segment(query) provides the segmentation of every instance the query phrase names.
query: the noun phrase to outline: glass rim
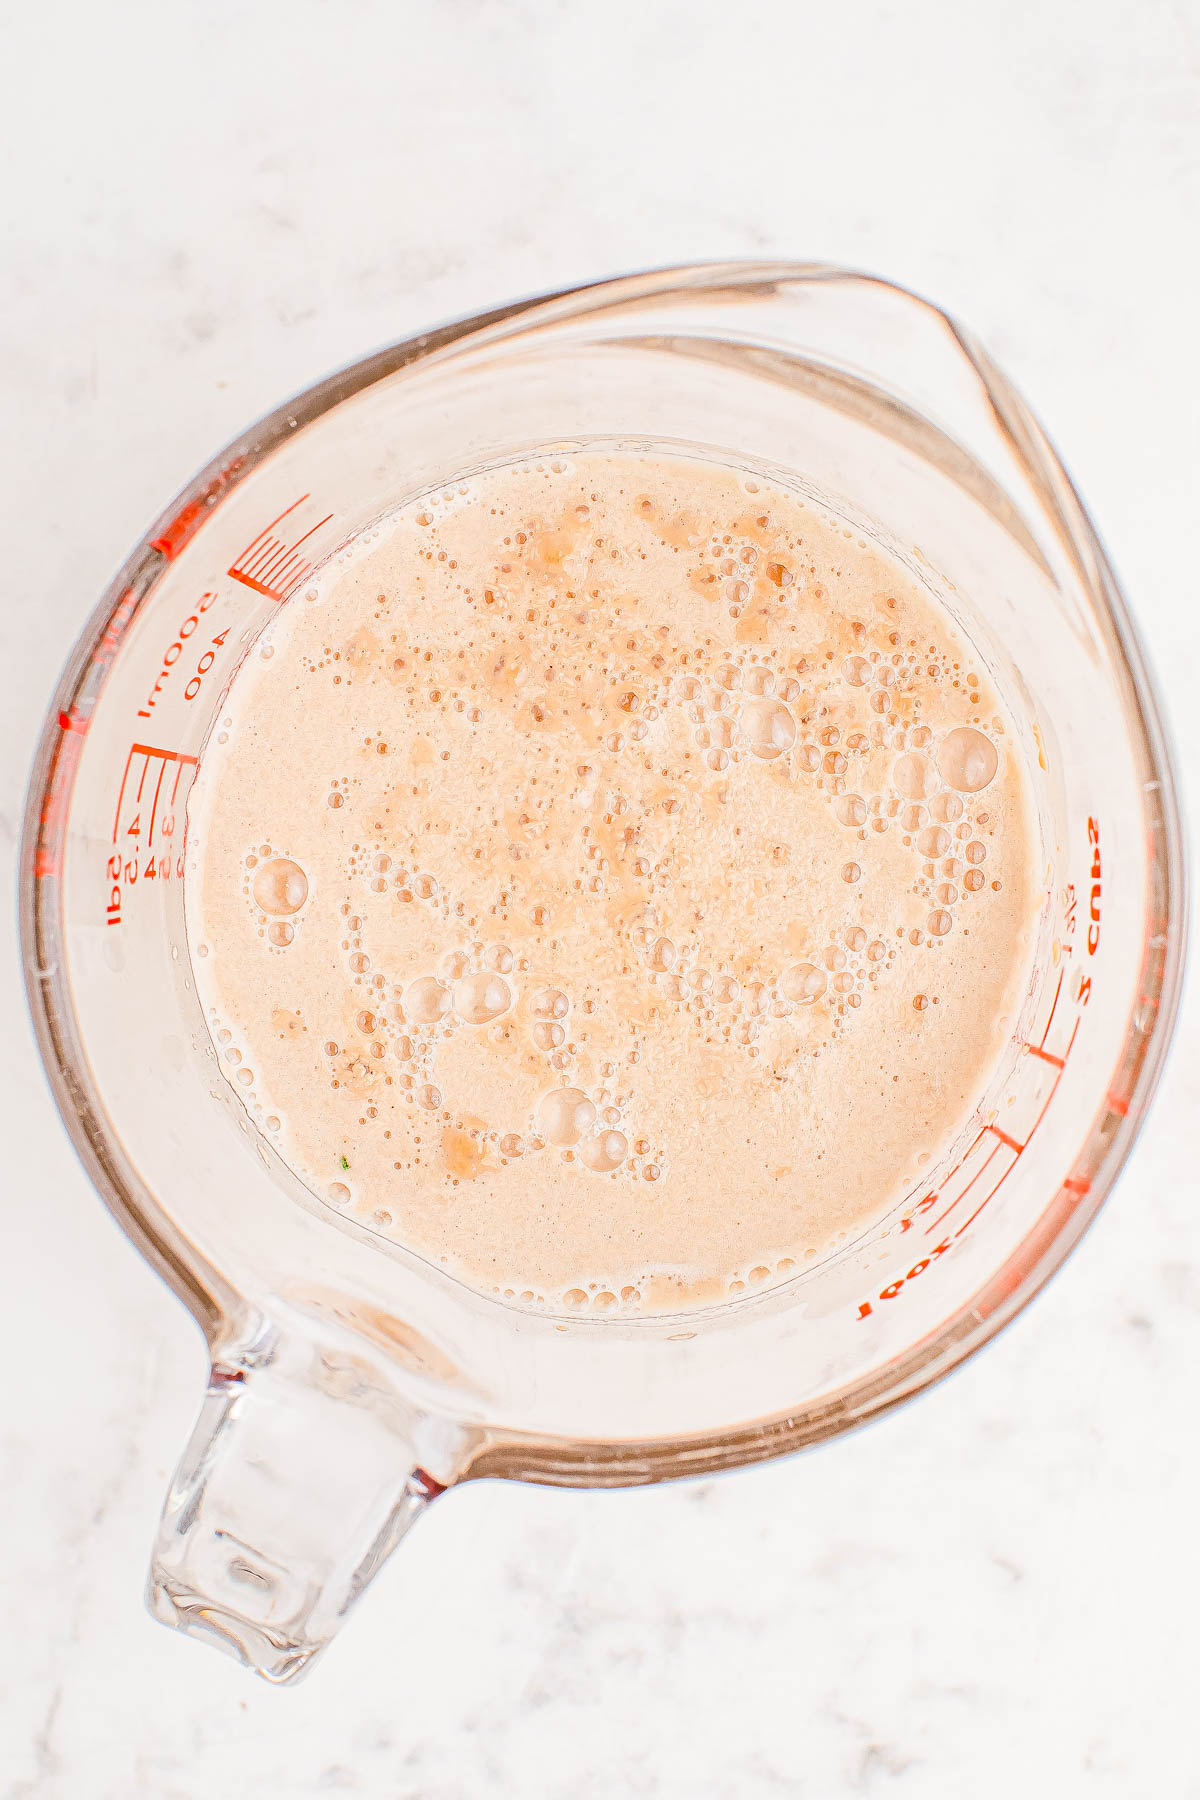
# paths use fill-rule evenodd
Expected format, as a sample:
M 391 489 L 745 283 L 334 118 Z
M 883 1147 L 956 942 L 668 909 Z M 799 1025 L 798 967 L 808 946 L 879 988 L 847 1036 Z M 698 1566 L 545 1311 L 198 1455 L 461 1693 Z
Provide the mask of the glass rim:
M 498 1476 L 569 1486 L 631 1485 L 739 1466 L 814 1444 L 878 1417 L 927 1388 L 972 1355 L 1029 1303 L 1067 1258 L 1107 1198 L 1144 1122 L 1171 1040 L 1181 992 L 1187 933 L 1185 838 L 1167 729 L 1137 632 L 1095 528 L 1061 462 L 1014 389 L 967 332 L 932 301 L 874 274 L 821 263 L 744 259 L 667 266 L 552 290 L 451 321 L 357 359 L 271 410 L 214 456 L 163 510 L 120 567 L 75 640 L 51 700 L 33 758 L 19 852 L 19 925 L 26 990 L 38 1045 L 58 1111 L 88 1175 L 125 1233 L 196 1318 L 214 1352 L 246 1303 L 189 1241 L 137 1175 L 108 1123 L 75 1023 L 63 956 L 66 934 L 56 853 L 66 836 L 75 763 L 82 740 L 73 708 L 86 679 L 214 507 L 297 431 L 401 370 L 445 353 L 636 302 L 792 283 L 849 283 L 881 288 L 936 318 L 975 372 L 994 415 L 1023 465 L 1069 504 L 1071 549 L 1090 565 L 1103 605 L 1098 614 L 1126 680 L 1125 709 L 1144 802 L 1156 795 L 1155 817 L 1148 817 L 1149 903 L 1140 982 L 1105 1101 L 1081 1136 L 1073 1173 L 999 1269 L 940 1325 L 900 1355 L 813 1404 L 725 1429 L 660 1439 L 611 1441 L 553 1438 L 491 1426 L 463 1478 Z M 1144 1007 L 1153 1013 L 1147 1028 L 1134 1017 Z

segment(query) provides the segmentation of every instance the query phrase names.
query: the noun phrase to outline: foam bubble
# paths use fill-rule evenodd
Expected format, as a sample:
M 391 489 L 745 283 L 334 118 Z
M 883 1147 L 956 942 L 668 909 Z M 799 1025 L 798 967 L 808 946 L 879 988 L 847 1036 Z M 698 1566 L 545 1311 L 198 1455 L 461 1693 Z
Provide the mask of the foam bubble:
M 624 1134 L 616 1130 L 608 1130 L 586 1140 L 580 1151 L 580 1158 L 588 1168 L 595 1172 L 604 1173 L 611 1172 L 621 1166 L 628 1153 L 628 1142 Z
M 930 826 L 920 832 L 917 841 L 917 847 L 924 856 L 931 858 L 944 856 L 951 842 L 949 834 L 943 826 Z
M 275 915 L 291 915 L 300 910 L 308 896 L 308 881 L 304 870 L 291 859 L 280 857 L 264 863 L 256 872 L 253 880 L 252 891 L 255 902 L 263 912 Z
M 455 984 L 453 991 L 454 1010 L 467 1024 L 476 1025 L 488 1024 L 508 1010 L 512 1002 L 511 990 L 507 981 L 498 973 L 482 972 L 461 977 Z
M 951 824 L 961 818 L 963 811 L 963 801 L 957 793 L 952 791 L 943 791 L 933 796 L 929 803 L 929 812 L 935 821 L 942 824 Z
M 939 786 L 938 775 L 928 758 L 918 752 L 910 751 L 898 757 L 892 771 L 893 784 L 899 794 L 912 801 L 922 801 L 932 795 Z
M 425 1024 L 437 1022 L 451 1010 L 453 999 L 450 989 L 436 977 L 428 976 L 419 978 L 408 985 L 404 995 L 404 1004 L 409 1017 L 415 1022 Z
M 794 965 L 784 972 L 779 981 L 779 988 L 785 999 L 796 1004 L 811 1003 L 825 992 L 827 981 L 826 973 L 812 963 L 803 962 Z
M 595 1106 L 579 1088 L 567 1087 L 553 1090 L 542 1098 L 537 1110 L 537 1121 L 540 1130 L 549 1143 L 562 1147 L 574 1145 L 595 1124 L 596 1114 Z
M 766 760 L 774 759 L 792 748 L 796 739 L 795 720 L 787 707 L 776 699 L 764 697 L 746 703 L 742 710 L 740 724 L 742 740 L 754 755 Z
M 998 765 L 998 754 L 992 741 L 982 732 L 966 725 L 950 731 L 938 747 L 937 760 L 942 776 L 949 786 L 962 792 L 976 793 L 987 786 L 995 776 Z

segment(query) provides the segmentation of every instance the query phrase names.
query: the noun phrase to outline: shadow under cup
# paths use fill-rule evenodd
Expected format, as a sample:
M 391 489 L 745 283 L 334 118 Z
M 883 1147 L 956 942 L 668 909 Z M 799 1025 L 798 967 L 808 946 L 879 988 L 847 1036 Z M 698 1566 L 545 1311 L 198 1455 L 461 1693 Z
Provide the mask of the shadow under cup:
M 1160 1070 L 1178 997 L 1184 935 L 1181 832 L 1162 729 L 1137 640 L 1089 520 L 1035 419 L 978 347 L 938 310 L 881 281 L 818 266 L 736 264 L 653 272 L 518 304 L 383 351 L 306 393 L 247 432 L 193 482 L 133 552 L 73 649 L 37 753 L 22 853 L 22 929 L 31 1005 L 57 1101 L 91 1176 L 125 1230 L 195 1314 L 212 1348 L 210 1393 L 169 1495 L 150 1583 L 157 1615 L 225 1646 L 276 1681 L 293 1677 L 322 1646 L 421 1506 L 452 1482 L 482 1474 L 587 1486 L 642 1482 L 749 1462 L 834 1435 L 915 1393 L 975 1349 L 1031 1298 L 1090 1222 L 1128 1151 Z M 342 543 L 418 492 L 520 454 L 594 445 L 702 450 L 816 493 L 923 573 L 989 664 L 1039 770 L 1046 898 L 1034 978 L 998 1077 L 954 1151 L 885 1219 L 783 1287 L 675 1318 L 592 1319 L 534 1315 L 481 1295 L 326 1207 L 278 1161 L 220 1076 L 190 976 L 182 909 L 184 807 L 204 739 L 241 656 L 278 607 Z

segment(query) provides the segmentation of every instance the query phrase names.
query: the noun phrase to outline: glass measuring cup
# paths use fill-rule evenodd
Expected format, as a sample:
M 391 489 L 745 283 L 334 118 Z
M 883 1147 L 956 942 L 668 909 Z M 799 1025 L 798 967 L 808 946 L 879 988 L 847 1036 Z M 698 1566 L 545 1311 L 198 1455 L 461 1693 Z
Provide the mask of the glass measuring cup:
M 1168 757 L 1139 648 L 1092 527 L 1036 422 L 980 349 L 939 311 L 882 281 L 822 267 L 744 263 L 650 273 L 517 304 L 378 353 L 306 393 L 247 432 L 193 482 L 134 550 L 72 651 L 37 752 L 21 855 L 22 927 L 31 1006 L 57 1100 L 89 1172 L 125 1230 L 191 1309 L 211 1345 L 210 1388 L 167 1499 L 150 1576 L 150 1605 L 163 1621 L 220 1644 L 276 1682 L 304 1669 L 425 1504 L 455 1482 L 486 1475 L 580 1486 L 644 1482 L 747 1463 L 835 1435 L 914 1394 L 992 1336 L 1061 1262 L 1105 1197 L 1143 1116 L 1171 1033 L 1184 948 L 1182 848 Z M 187 791 L 226 686 L 255 635 L 337 547 L 408 496 L 519 452 L 597 441 L 699 446 L 806 481 L 937 572 L 1028 730 L 1028 754 L 1041 765 L 1046 897 L 1036 969 L 1002 1066 L 960 1141 L 890 1215 L 785 1286 L 697 1314 L 619 1320 L 525 1314 L 481 1295 L 328 1208 L 281 1164 L 219 1074 L 190 976 L 181 903 Z

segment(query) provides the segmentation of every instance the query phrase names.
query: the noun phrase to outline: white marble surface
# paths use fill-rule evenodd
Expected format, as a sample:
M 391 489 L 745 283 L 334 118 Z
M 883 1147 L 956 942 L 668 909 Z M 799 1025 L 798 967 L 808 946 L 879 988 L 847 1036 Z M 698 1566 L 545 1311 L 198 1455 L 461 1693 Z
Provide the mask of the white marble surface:
M 864 264 L 937 296 L 972 323 L 1035 402 L 1090 500 L 1134 600 L 1173 712 L 1184 779 L 1200 779 L 1195 533 L 1200 503 L 1197 221 L 1200 217 L 1200 10 L 1195 1 L 849 0 L 844 5 L 450 0 L 48 3 L 8 14 L 1 81 L 10 161 L 0 363 L 6 592 L 0 610 L 8 698 L 0 722 L 0 841 L 11 853 L 27 756 L 60 658 L 107 576 L 159 505 L 242 423 L 334 364 L 441 317 L 563 281 L 696 256 L 777 252 Z M 1200 1795 L 1194 1736 L 1199 1481 L 1200 1247 L 1195 1166 L 1200 1010 L 1193 996 L 1155 1112 L 1131 1168 L 1086 1244 L 1038 1304 L 960 1376 L 865 1434 L 814 1455 L 704 1484 L 591 1497 L 478 1484 L 432 1510 L 309 1683 L 280 1693 L 151 1623 L 141 1606 L 144 1565 L 163 1490 L 198 1400 L 205 1362 L 195 1330 L 112 1225 L 76 1165 L 48 1098 L 22 1010 L 11 926 L 0 944 L 6 1228 L 1 1277 L 0 1795 L 6 1800 L 307 1800 L 332 1793 L 409 1800 L 646 1796 L 658 1800 L 881 1795 L 926 1800 Z

